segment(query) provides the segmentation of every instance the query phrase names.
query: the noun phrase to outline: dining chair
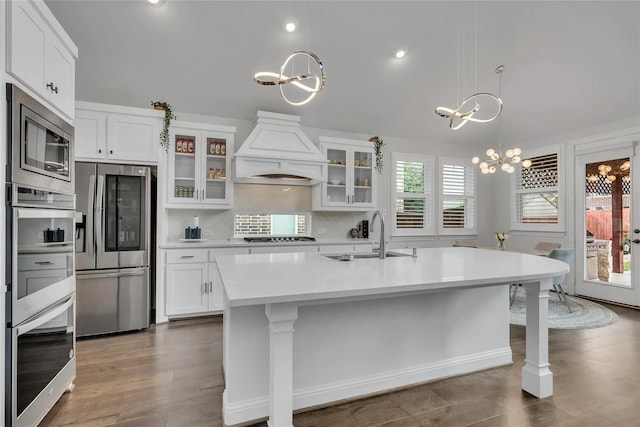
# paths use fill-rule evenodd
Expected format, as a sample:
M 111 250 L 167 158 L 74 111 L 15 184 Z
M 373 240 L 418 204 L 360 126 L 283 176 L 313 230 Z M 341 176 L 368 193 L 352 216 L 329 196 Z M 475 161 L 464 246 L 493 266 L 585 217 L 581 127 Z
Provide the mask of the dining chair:
M 573 255 L 574 249 L 572 248 L 560 248 L 561 244 L 541 242 L 536 245 L 536 249 L 545 250 L 550 248 L 542 244 L 553 245 L 558 245 L 550 250 L 548 257 L 563 261 L 569 264 Z M 562 286 L 562 282 L 564 281 L 565 275 L 561 275 L 552 277 L 553 287 L 559 298 L 567 307 L 570 313 L 572 312 L 567 298 Z M 512 306 L 517 294 L 520 283 L 515 283 L 510 286 L 510 307 Z M 541 247 L 537 246 L 541 245 Z
M 549 252 L 553 250 L 561 247 L 561 243 L 545 242 L 539 242 L 535 245 L 534 249 L 544 251 L 549 251 Z
M 564 262 L 570 264 L 574 252 L 573 248 L 557 248 L 552 250 L 548 256 L 549 258 L 553 258 Z M 555 276 L 552 278 L 554 290 L 555 290 L 560 300 L 564 302 L 570 312 L 572 312 L 571 308 L 568 301 L 567 297 L 562 287 L 563 282 L 566 274 L 562 274 L 564 275 Z
M 477 248 L 477 242 L 474 240 L 455 240 L 453 244 L 453 247 L 468 247 Z

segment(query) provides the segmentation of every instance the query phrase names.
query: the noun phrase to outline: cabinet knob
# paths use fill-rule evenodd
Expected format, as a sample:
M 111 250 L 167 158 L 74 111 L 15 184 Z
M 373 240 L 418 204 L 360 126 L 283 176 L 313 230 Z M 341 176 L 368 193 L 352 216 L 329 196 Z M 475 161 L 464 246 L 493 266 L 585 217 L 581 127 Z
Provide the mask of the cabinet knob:
M 111 150 L 110 149 L 109 154 L 113 154 L 113 150 Z
M 98 153 L 100 153 L 101 155 L 102 151 L 101 149 L 100 149 L 98 149 Z
M 46 85 L 51 91 L 52 91 L 57 94 L 58 92 L 58 88 L 59 87 L 55 86 L 53 82 L 51 82 Z

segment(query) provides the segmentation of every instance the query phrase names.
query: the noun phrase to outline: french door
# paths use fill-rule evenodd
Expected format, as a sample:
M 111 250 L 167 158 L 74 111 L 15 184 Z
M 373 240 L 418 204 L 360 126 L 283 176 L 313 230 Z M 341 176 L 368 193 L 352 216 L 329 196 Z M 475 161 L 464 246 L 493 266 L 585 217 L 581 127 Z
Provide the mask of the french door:
M 576 288 L 576 294 L 608 301 L 640 307 L 640 184 L 640 156 L 634 153 L 634 147 L 632 142 L 628 148 L 605 149 L 576 156 Z

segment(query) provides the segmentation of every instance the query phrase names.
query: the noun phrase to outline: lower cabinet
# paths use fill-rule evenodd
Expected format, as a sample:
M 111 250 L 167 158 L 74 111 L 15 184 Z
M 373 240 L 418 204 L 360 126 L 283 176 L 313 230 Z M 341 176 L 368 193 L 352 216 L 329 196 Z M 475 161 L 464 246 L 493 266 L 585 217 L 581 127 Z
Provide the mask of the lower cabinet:
M 185 251 L 178 250 L 167 252 L 165 281 L 166 303 L 166 316 L 179 316 L 218 313 L 224 309 L 223 289 L 220 280 L 216 263 L 208 261 L 208 250 L 192 251 Z

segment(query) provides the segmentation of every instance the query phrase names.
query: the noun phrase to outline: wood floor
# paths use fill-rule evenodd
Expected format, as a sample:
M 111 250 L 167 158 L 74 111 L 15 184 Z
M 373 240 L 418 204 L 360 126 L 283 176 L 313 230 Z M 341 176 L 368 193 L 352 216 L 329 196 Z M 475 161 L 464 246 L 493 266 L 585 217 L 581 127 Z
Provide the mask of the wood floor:
M 600 427 L 640 425 L 640 311 L 609 305 L 621 319 L 610 327 L 588 330 L 550 330 L 550 360 L 554 378 L 554 396 L 544 399 L 534 398 L 520 390 L 520 370 L 524 363 L 524 327 L 511 326 L 511 336 L 514 364 L 460 377 L 446 379 L 387 394 L 296 415 L 293 422 L 297 426 L 346 426 L 435 426 L 518 427 L 523 426 Z M 42 427 L 64 426 L 177 427 L 221 426 L 222 374 L 222 318 L 214 317 L 159 325 L 146 332 L 79 341 L 77 354 L 78 366 L 75 391 L 64 395 L 41 424 Z

